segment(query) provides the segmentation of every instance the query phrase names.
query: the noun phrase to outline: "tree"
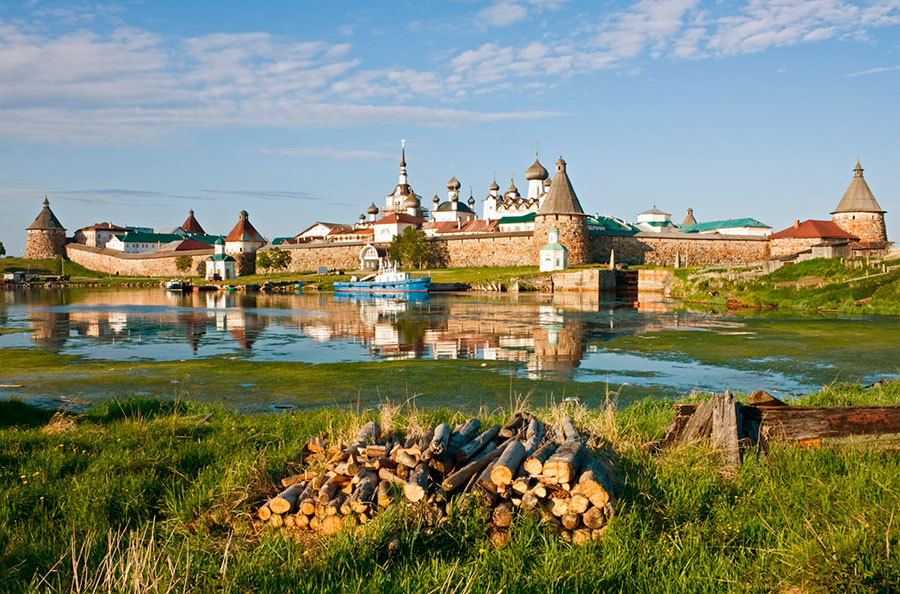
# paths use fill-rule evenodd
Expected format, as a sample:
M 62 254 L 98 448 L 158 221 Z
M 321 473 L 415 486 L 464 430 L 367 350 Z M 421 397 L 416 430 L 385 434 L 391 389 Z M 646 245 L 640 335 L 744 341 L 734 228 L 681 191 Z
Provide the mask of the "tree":
M 290 252 L 276 247 L 270 250 L 269 251 L 269 257 L 271 268 L 278 270 L 286 270 L 290 265 L 292 258 Z
M 2 256 L 6 254 L 5 248 L 2 242 L 0 242 L 0 256 Z
M 256 261 L 256 266 L 265 270 L 267 275 L 273 264 L 270 254 L 270 250 L 262 250 L 257 252 Z
M 404 264 L 415 267 L 420 268 L 428 263 L 430 250 L 429 244 L 424 233 L 412 227 L 407 227 L 401 234 L 393 239 L 388 250 L 390 258 L 402 266 Z
M 183 274 L 187 273 L 191 270 L 192 264 L 192 257 L 184 255 L 180 255 L 175 258 L 175 266 L 177 271 Z

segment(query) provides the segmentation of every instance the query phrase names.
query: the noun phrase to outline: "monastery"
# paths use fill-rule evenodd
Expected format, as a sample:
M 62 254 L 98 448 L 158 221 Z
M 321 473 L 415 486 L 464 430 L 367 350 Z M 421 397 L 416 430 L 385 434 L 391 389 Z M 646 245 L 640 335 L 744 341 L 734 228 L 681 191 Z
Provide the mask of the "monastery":
M 561 269 L 573 264 L 608 263 L 674 265 L 740 265 L 768 262 L 775 266 L 811 257 L 848 257 L 885 254 L 890 248 L 882 210 L 865 180 L 862 166 L 858 161 L 849 186 L 828 220 L 797 221 L 791 227 L 772 234 L 771 227 L 751 217 L 699 222 L 690 207 L 681 225 L 674 222 L 671 214 L 655 207 L 638 214 L 634 223 L 612 216 L 589 215 L 584 211 L 562 156 L 556 161 L 552 175 L 537 158 L 525 171 L 527 187 L 523 196 L 511 176 L 509 188 L 502 194 L 495 178 L 479 206 L 471 192 L 467 201 L 460 198 L 461 183 L 454 174 L 446 184 L 446 200 L 435 194 L 428 209 L 409 183 L 405 147 L 402 142 L 398 180 L 380 208 L 373 201 L 354 223 L 316 222 L 293 236 L 268 240 L 251 225 L 247 211 L 241 211 L 233 229 L 225 235 L 208 235 L 191 210 L 181 226 L 165 229 L 120 226 L 105 222 L 78 229 L 70 239 L 45 198 L 42 210 L 27 231 L 26 259 L 66 257 L 91 269 L 129 276 L 176 276 L 175 258 L 189 255 L 195 273 L 227 277 L 254 273 L 257 251 L 277 247 L 291 252 L 291 272 L 319 269 L 372 270 L 384 263 L 390 241 L 410 227 L 421 231 L 430 245 L 434 267 L 462 267 L 540 265 L 543 270 Z

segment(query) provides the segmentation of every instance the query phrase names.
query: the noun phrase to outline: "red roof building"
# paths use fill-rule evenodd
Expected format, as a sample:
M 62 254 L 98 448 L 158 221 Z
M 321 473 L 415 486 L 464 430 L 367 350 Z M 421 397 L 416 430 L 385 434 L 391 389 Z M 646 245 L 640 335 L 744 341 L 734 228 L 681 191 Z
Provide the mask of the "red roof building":
M 249 214 L 245 211 L 241 211 L 238 222 L 235 226 L 225 238 L 225 242 L 260 242 L 265 243 L 266 240 L 261 235 L 253 226 L 249 221 Z
M 198 235 L 206 235 L 206 233 L 201 226 L 194 216 L 194 211 L 189 209 L 189 214 L 186 220 L 181 226 L 182 229 L 187 232 Z
M 392 213 L 373 223 L 376 225 L 404 223 L 418 226 L 424 223 L 424 220 L 418 217 L 410 215 L 406 213 Z
M 833 222 L 822 220 L 808 220 L 801 222 L 796 220 L 794 225 L 776 233 L 769 235 L 770 239 L 783 239 L 787 238 L 824 240 L 827 239 L 841 239 L 858 240 L 859 238 L 849 233 Z

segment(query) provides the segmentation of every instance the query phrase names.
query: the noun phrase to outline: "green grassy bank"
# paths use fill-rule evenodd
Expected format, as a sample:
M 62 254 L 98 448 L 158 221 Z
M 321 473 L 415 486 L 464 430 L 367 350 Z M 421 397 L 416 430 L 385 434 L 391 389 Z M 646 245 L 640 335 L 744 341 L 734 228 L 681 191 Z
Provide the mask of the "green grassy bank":
M 317 364 L 277 361 L 253 361 L 237 356 L 221 356 L 178 361 L 134 361 L 118 362 L 51 353 L 40 350 L 4 348 L 0 383 L 18 386 L 10 389 L 0 388 L 0 395 L 25 399 L 66 399 L 87 403 L 134 394 L 163 398 L 201 399 L 228 403 L 252 411 L 266 410 L 269 404 L 295 404 L 306 407 L 335 406 L 371 407 L 384 400 L 401 401 L 412 399 L 424 406 L 452 406 L 467 410 L 489 407 L 509 406 L 516 394 L 526 394 L 541 405 L 572 396 L 594 406 L 604 398 L 607 390 L 619 390 L 620 386 L 608 386 L 601 376 L 598 381 L 536 380 L 521 376 L 516 363 L 472 360 L 404 360 Z M 623 401 L 665 394 L 660 388 L 628 386 L 619 393 Z
M 645 400 L 627 407 L 569 408 L 577 423 L 610 442 L 619 458 L 617 513 L 603 540 L 576 547 L 563 543 L 522 518 L 515 522 L 508 547 L 496 549 L 484 537 L 487 525 L 477 510 L 457 515 L 445 526 L 429 530 L 401 512 L 385 513 L 362 530 L 328 539 L 292 539 L 284 533 L 254 528 L 250 517 L 308 436 L 321 433 L 346 434 L 377 415 L 386 427 L 463 419 L 463 414 L 445 409 L 426 412 L 389 406 L 358 413 L 333 408 L 294 414 L 245 415 L 202 403 L 133 398 L 105 402 L 78 416 L 51 417 L 49 412 L 14 401 L 0 402 L 0 589 L 5 592 L 177 592 L 188 591 L 245 592 L 605 592 L 887 592 L 900 581 L 898 506 L 900 502 L 900 457 L 877 451 L 775 447 L 766 463 L 749 454 L 737 474 L 723 474 L 717 454 L 699 446 L 653 455 L 645 445 L 660 437 L 672 411 L 666 402 Z M 900 383 L 866 390 L 852 386 L 831 389 L 807 398 L 802 404 L 867 404 L 900 402 Z M 486 423 L 507 418 L 508 412 L 488 408 L 479 414 Z M 208 424 L 198 422 L 207 411 L 214 413 Z M 388 547 L 398 537 L 399 550 Z
M 900 315 L 900 269 L 892 269 L 885 275 L 879 266 L 869 266 L 860 261 L 851 266 L 836 259 L 814 259 L 783 267 L 769 274 L 749 279 L 729 280 L 721 276 L 697 273 L 696 269 L 684 269 L 676 271 L 677 282 L 672 295 L 687 301 L 717 306 L 793 309 L 799 311 L 819 311 L 858 314 Z

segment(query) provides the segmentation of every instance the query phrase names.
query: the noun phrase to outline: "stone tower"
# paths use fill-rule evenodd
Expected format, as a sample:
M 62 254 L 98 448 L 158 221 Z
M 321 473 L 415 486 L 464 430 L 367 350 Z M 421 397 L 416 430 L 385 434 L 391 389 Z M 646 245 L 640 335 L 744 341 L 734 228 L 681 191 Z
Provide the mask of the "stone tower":
M 45 195 L 42 210 L 34 221 L 26 230 L 26 246 L 23 258 L 30 259 L 53 259 L 66 256 L 65 248 L 66 238 L 66 231 L 49 207 L 49 201 Z
M 240 213 L 238 222 L 225 239 L 225 253 L 233 257 L 236 261 L 236 274 L 242 276 L 256 273 L 256 252 L 268 243 L 249 221 L 249 215 L 243 209 Z
M 886 211 L 881 209 L 863 176 L 863 169 L 858 161 L 854 171 L 854 176 L 848 188 L 837 207 L 832 213 L 832 221 L 847 232 L 857 237 L 863 242 L 887 242 L 887 236 L 884 215 Z
M 560 157 L 556 164 L 556 173 L 549 190 L 535 218 L 533 241 L 535 255 L 537 255 L 541 246 L 545 243 L 551 228 L 555 227 L 558 231 L 560 243 L 568 249 L 568 264 L 580 264 L 588 262 L 590 257 L 590 249 L 586 217 L 566 172 L 566 162 Z

